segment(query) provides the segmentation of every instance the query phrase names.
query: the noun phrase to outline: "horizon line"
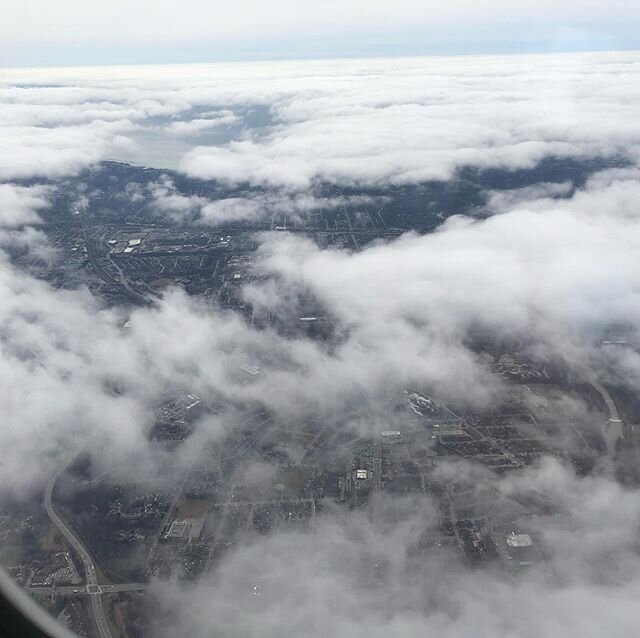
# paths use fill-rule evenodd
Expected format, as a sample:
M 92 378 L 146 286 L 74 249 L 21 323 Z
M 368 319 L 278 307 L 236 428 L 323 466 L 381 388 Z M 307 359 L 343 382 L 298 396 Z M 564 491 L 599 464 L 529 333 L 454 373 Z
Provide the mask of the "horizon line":
M 555 56 L 626 53 L 640 53 L 640 47 L 633 46 L 628 48 L 609 48 L 539 49 L 504 51 L 464 51 L 444 53 L 429 52 L 419 53 L 360 54 L 348 55 L 341 54 L 331 55 L 288 56 L 260 57 L 215 58 L 211 60 L 139 62 L 91 63 L 20 65 L 0 65 L 0 72 L 5 71 L 106 68 L 123 67 L 198 66 L 241 64 L 264 64 L 290 62 L 292 63 L 373 60 L 410 59 L 431 58 L 435 59 L 454 58 L 481 58 Z

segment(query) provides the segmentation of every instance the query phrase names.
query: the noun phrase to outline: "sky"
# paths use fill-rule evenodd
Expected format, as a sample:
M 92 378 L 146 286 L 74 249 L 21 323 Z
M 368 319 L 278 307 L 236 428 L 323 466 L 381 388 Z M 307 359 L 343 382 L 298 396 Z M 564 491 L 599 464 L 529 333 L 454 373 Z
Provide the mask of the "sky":
M 481 409 L 503 394 L 505 387 L 468 343 L 477 328 L 524 337 L 536 354 L 557 358 L 581 375 L 590 364 L 606 379 L 611 364 L 626 377 L 631 392 L 640 391 L 640 357 L 631 346 L 604 360 L 600 341 L 604 327 L 624 323 L 632 344 L 640 334 L 640 117 L 640 53 L 469 56 L 111 67 L 0 69 L 0 397 L 0 499 L 34 497 L 71 450 L 98 450 L 92 460 L 115 480 L 161 480 L 170 464 L 148 441 L 156 406 L 168 392 L 187 391 L 240 403 L 261 403 L 288 424 L 318 418 L 336 431 L 372 436 L 389 427 L 388 395 L 408 387 L 426 388 L 440 399 Z M 330 507 L 314 534 L 287 532 L 248 540 L 225 558 L 219 570 L 187 592 L 175 582 L 153 583 L 155 635 L 229 636 L 425 636 L 506 638 L 607 636 L 628 638 L 638 627 L 640 490 L 618 484 L 607 458 L 585 479 L 561 459 L 550 459 L 520 475 L 503 479 L 473 467 L 443 464 L 441 480 L 503 497 L 534 488 L 561 502 L 561 513 L 527 520 L 554 550 L 549 559 L 517 580 L 493 572 L 464 570 L 454 561 L 421 563 L 412 552 L 423 531 L 438 527 L 437 505 L 428 498 L 378 499 L 379 516 L 347 515 Z M 341 339 L 334 345 L 259 329 L 216 305 L 171 288 L 149 308 L 108 307 L 81 281 L 63 291 L 38 276 L 63 259 L 43 225 L 59 181 L 76 177 L 106 159 L 128 159 L 227 184 L 247 183 L 267 191 L 221 200 L 179 191 L 170 173 L 143 187 L 123 189 L 125 199 L 149 198 L 161 216 L 212 229 L 231 219 L 259 219 L 272 209 L 301 213 L 344 203 L 321 200 L 314 184 L 381 188 L 455 178 L 460 167 L 524 170 L 549 157 L 576 160 L 616 158 L 617 166 L 599 169 L 579 188 L 553 183 L 488 193 L 487 218 L 453 217 L 429 235 L 410 234 L 354 252 L 321 249 L 304 237 L 282 233 L 261 235 L 255 263 L 258 279 L 241 293 L 258 308 L 282 317 L 295 316 L 299 291 L 314 295 L 334 320 Z M 235 4 L 216 21 L 208 3 L 175 16 L 139 3 L 123 21 L 116 1 L 94 12 L 87 5 L 60 3 L 56 15 L 16 5 L 23 31 L 3 26 L 2 40 L 15 55 L 32 38 L 70 58 L 42 57 L 32 63 L 101 62 L 88 46 L 86 58 L 73 57 L 73 47 L 90 40 L 103 51 L 129 42 L 155 52 L 178 30 L 180 38 L 254 38 L 243 17 L 253 9 L 261 31 L 296 30 L 301 38 L 312 22 L 318 34 L 338 32 L 327 4 L 271 15 L 256 5 Z M 386 23 L 399 35 L 406 24 L 500 23 L 508 4 L 452 3 L 430 15 L 417 1 L 400 13 L 395 4 L 375 7 L 365 25 L 372 33 Z M 186 464 L 239 425 L 233 414 L 205 418 L 177 455 Z M 574 25 L 577 3 L 518 3 L 517 21 L 538 25 L 552 9 L 559 24 Z M 586 427 L 601 423 L 603 415 L 567 395 L 549 405 L 569 422 Z M 607 34 L 608 17 L 597 3 L 580 3 L 582 14 L 601 18 L 597 27 Z M 251 383 L 238 383 L 238 367 L 250 360 L 261 370 Z M 243 604 L 256 579 L 266 584 L 264 597 Z M 18 269 L 9 256 L 19 248 L 34 268 Z M 371 578 L 372 555 L 389 567 L 379 580 Z M 632 25 L 636 9 L 619 4 L 620 19 Z M 283 448 L 291 463 L 299 462 L 301 449 Z M 346 3 L 350 21 L 364 4 Z
M 241 0 L 234 2 L 186 0 L 178 5 L 142 0 L 134 3 L 123 0 L 108 2 L 62 0 L 58 2 L 6 0 L 0 25 L 0 66 L 28 66 L 165 63 L 373 56 L 442 55 L 489 53 L 640 49 L 640 36 L 634 27 L 640 18 L 638 3 L 614 0 L 605 3 L 592 0 L 520 0 L 516 2 L 501 0 L 400 0 L 392 2 L 357 0 L 328 0 L 324 2 L 297 2 L 293 0 Z

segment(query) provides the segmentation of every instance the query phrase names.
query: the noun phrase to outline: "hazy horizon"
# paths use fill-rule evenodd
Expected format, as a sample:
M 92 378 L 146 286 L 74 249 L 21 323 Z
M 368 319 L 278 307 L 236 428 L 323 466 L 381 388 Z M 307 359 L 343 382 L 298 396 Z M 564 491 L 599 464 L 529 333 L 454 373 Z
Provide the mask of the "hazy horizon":
M 477 51 L 467 51 L 444 53 L 426 53 L 369 54 L 337 55 L 298 57 L 266 57 L 200 60 L 184 61 L 126 62 L 106 63 L 44 64 L 27 66 L 15 65 L 0 66 L 0 74 L 25 71 L 42 71 L 48 74 L 60 70 L 80 70 L 101 69 L 175 67 L 185 67 L 189 66 L 200 67 L 209 66 L 213 67 L 236 66 L 292 64 L 311 65 L 318 63 L 382 61 L 439 60 L 473 58 L 477 59 L 508 58 L 524 58 L 602 55 L 611 54 L 631 54 L 640 52 L 640 44 L 627 48 L 581 48 L 561 50 L 539 49 L 541 50 Z
M 14 0 L 7 0 L 5 10 L 6 19 L 0 27 L 0 66 L 11 67 L 168 63 L 287 59 L 303 59 L 542 52 L 628 50 L 640 48 L 640 35 L 634 27 L 640 18 L 638 6 L 617 0 L 605 4 L 578 0 L 508 2 L 484 0 L 453 0 L 449 2 L 401 0 L 392 4 L 351 0 L 301 4 L 288 0 L 276 0 L 265 4 L 256 0 L 242 0 L 231 5 L 188 0 L 180 4 L 179 10 L 146 0 L 132 5 L 121 0 L 100 4 L 66 0 L 52 4 L 39 0 L 27 4 Z

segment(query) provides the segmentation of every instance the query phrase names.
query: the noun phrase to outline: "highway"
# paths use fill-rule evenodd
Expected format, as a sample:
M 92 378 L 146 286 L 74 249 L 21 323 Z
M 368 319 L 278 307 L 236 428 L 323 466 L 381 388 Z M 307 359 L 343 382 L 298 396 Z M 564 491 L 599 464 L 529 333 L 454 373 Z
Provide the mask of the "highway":
M 95 586 L 98 588 L 97 594 L 106 593 L 115 593 L 137 591 L 144 591 L 148 587 L 148 583 L 123 583 L 125 584 L 102 585 L 93 586 L 90 591 L 88 585 L 41 586 L 31 586 L 28 589 L 31 594 L 48 596 L 55 595 L 92 595 L 96 594 Z
M 86 228 L 82 228 L 83 237 L 87 251 L 87 256 L 98 275 L 107 283 L 118 285 L 122 286 L 122 292 L 137 302 L 143 305 L 150 305 L 150 301 L 140 294 L 131 288 L 127 279 L 121 268 L 111 260 L 110 261 L 117 269 L 120 276 L 120 280 L 115 279 L 102 267 L 99 261 L 100 257 L 96 252 L 92 241 Z
M 618 439 L 624 437 L 624 424 L 614 401 L 607 389 L 601 384 L 595 372 L 590 368 L 586 373 L 588 382 L 602 398 L 607 408 L 609 419 L 602 427 L 602 431 L 608 450 L 609 455 L 613 456 L 615 452 L 615 444 Z
M 95 565 L 88 551 L 81 541 L 56 512 L 52 502 L 52 493 L 58 479 L 75 458 L 75 454 L 63 464 L 50 479 L 46 487 L 44 499 L 44 504 L 48 517 L 76 552 L 83 564 L 86 577 L 86 592 L 91 595 L 91 607 L 100 638 L 113 638 L 104 612 L 101 595 L 103 588 L 98 585 Z

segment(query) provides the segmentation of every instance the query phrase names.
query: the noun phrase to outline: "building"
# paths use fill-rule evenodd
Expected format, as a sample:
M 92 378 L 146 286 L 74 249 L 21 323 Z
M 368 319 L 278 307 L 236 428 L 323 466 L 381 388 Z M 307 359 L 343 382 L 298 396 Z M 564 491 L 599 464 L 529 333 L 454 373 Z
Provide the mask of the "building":
M 188 534 L 189 523 L 185 520 L 176 520 L 172 522 L 172 523 L 166 535 L 167 539 L 174 540 L 180 540 L 186 538 Z

